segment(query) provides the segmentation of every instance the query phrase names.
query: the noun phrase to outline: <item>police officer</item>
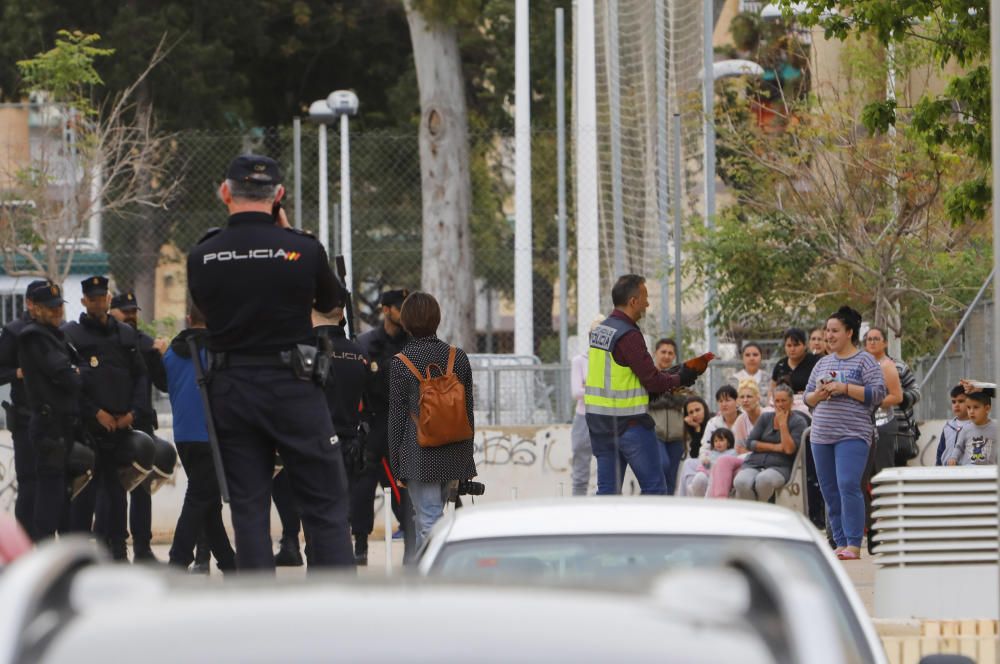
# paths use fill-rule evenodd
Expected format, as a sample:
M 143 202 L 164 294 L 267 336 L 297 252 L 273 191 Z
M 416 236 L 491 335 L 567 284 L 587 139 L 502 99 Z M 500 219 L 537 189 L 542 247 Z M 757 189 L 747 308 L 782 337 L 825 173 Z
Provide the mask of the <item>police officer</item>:
M 324 395 L 315 372 L 315 341 L 310 311 L 330 312 L 346 293 L 332 272 L 325 250 L 312 236 L 290 229 L 278 202 L 284 194 L 277 162 L 263 156 L 247 155 L 233 159 L 218 190 L 231 215 L 225 228 L 206 235 L 188 254 L 188 284 L 194 303 L 204 312 L 209 332 L 208 347 L 213 355 L 209 394 L 230 495 L 239 569 L 274 569 L 274 559 L 270 537 L 270 489 L 276 451 L 280 453 L 302 515 L 310 567 L 353 566 L 347 515 L 347 481 L 340 446 L 332 427 Z
M 328 316 L 313 311 L 313 322 L 319 350 L 330 361 L 330 368 L 323 386 L 334 431 L 339 441 L 347 473 L 349 487 L 355 482 L 365 462 L 361 445 L 358 437 L 362 396 L 368 376 L 368 361 L 360 346 L 346 336 L 343 303 L 339 304 Z M 281 546 L 275 560 L 277 566 L 294 566 L 303 564 L 298 548 L 299 514 L 287 473 L 281 472 L 274 479 L 274 500 L 283 528 Z M 363 556 L 358 556 L 356 547 L 355 563 L 367 566 L 367 549 Z M 362 537 L 367 538 L 367 531 Z
M 139 351 L 147 371 L 147 384 L 142 393 L 142 403 L 136 414 L 134 428 L 152 437 L 158 425 L 156 412 L 152 404 L 152 386 L 163 392 L 167 391 L 166 372 L 162 357 L 168 345 L 164 339 L 155 339 L 138 329 L 138 313 L 141 309 L 133 291 L 126 291 L 114 296 L 111 301 L 110 313 L 118 322 L 131 326 L 137 333 Z M 129 493 L 129 525 L 133 546 L 133 557 L 135 561 L 158 562 L 151 548 L 152 529 L 151 494 L 141 485 Z
M 3 402 L 7 426 L 12 435 L 14 450 L 14 464 L 18 490 L 15 502 L 15 517 L 28 535 L 34 539 L 33 528 L 34 501 L 36 488 L 35 457 L 29 436 L 30 412 L 27 401 L 22 372 L 18 359 L 18 336 L 32 321 L 32 294 L 37 287 L 49 285 L 46 280 L 36 280 L 28 285 L 25 298 L 26 311 L 20 316 L 4 326 L 0 334 L 0 385 L 11 384 L 10 403 Z
M 375 488 L 380 482 L 383 487 L 391 487 L 392 507 L 404 536 L 404 560 L 410 562 L 416 550 L 415 530 L 412 526 L 412 510 L 407 490 L 397 485 L 387 464 L 388 446 L 389 368 L 392 357 L 401 351 L 409 338 L 400 321 L 400 309 L 409 292 L 405 289 L 384 291 L 379 299 L 384 320 L 381 325 L 359 336 L 357 341 L 369 359 L 370 378 L 365 399 L 364 421 L 368 429 L 364 447 L 369 462 L 363 474 L 352 486 L 352 507 L 351 522 L 355 537 L 356 557 L 367 559 L 367 538 L 374 526 L 374 506 L 373 499 Z
M 86 310 L 78 320 L 63 325 L 64 333 L 80 354 L 83 385 L 81 400 L 81 420 L 97 442 L 97 481 L 86 488 L 72 504 L 71 525 L 74 531 L 90 531 L 96 503 L 100 501 L 99 518 L 93 529 L 105 539 L 115 560 L 127 560 L 126 537 L 126 494 L 118 476 L 118 468 L 128 447 L 127 434 L 136 423 L 136 418 L 145 401 L 144 391 L 148 390 L 145 366 L 139 352 L 137 332 L 128 325 L 120 323 L 109 314 L 108 280 L 100 275 L 82 280 L 82 303 Z
M 330 371 L 324 387 L 334 429 L 341 443 L 351 489 L 365 472 L 366 461 L 359 434 L 362 398 L 370 375 L 368 358 L 359 344 L 347 337 L 342 307 L 338 308 L 328 320 L 315 314 L 313 320 L 319 339 L 320 346 L 330 357 Z M 354 528 L 352 520 L 352 530 L 355 537 L 355 562 L 360 565 L 367 565 L 367 539 L 370 529 L 360 531 Z M 370 494 L 367 499 L 368 506 L 374 505 Z
M 35 450 L 37 483 L 32 529 L 35 539 L 40 540 L 54 535 L 68 506 L 67 462 L 79 422 L 79 409 L 82 381 L 77 365 L 76 353 L 59 327 L 63 319 L 63 299 L 59 285 L 36 281 L 30 289 L 34 320 L 26 325 L 18 337 L 18 363 L 24 375 L 24 388 L 31 413 L 29 426 L 31 442 Z

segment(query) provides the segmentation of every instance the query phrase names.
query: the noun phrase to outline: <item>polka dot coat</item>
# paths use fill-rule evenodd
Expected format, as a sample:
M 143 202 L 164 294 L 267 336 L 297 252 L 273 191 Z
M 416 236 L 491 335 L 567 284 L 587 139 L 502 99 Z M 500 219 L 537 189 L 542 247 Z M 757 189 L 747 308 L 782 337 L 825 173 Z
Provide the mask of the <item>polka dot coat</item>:
M 418 415 L 419 381 L 397 357 L 391 360 L 389 380 L 389 441 L 390 461 L 394 475 L 403 481 L 438 482 L 469 479 L 476 476 L 473 439 L 433 448 L 422 448 L 416 442 L 416 425 L 411 414 Z M 429 364 L 435 364 L 446 370 L 450 346 L 432 336 L 411 339 L 402 350 L 422 375 Z M 474 430 L 472 370 L 467 356 L 461 349 L 457 349 L 454 372 L 465 387 L 467 415 Z

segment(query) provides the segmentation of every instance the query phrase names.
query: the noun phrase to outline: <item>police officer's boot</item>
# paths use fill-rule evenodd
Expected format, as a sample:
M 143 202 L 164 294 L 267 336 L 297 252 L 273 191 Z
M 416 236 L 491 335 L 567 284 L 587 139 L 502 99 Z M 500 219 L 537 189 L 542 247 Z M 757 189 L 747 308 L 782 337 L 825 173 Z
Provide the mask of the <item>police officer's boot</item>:
M 354 552 L 356 565 L 361 566 L 367 566 L 368 558 L 368 544 L 366 535 L 355 535 L 355 541 Z
M 298 539 L 284 538 L 281 541 L 279 550 L 275 557 L 275 565 L 279 567 L 285 566 L 294 567 L 302 566 L 304 563 L 301 553 Z
M 124 539 L 116 539 L 106 538 L 105 543 L 114 561 L 129 563 L 126 543 Z
M 200 538 L 195 550 L 195 554 L 194 563 L 189 571 L 193 574 L 198 574 L 209 575 L 211 570 L 211 563 L 209 546 L 202 542 Z
M 156 557 L 151 548 L 151 543 L 148 541 L 133 541 L 133 561 L 137 563 L 154 564 L 158 564 L 161 562 Z

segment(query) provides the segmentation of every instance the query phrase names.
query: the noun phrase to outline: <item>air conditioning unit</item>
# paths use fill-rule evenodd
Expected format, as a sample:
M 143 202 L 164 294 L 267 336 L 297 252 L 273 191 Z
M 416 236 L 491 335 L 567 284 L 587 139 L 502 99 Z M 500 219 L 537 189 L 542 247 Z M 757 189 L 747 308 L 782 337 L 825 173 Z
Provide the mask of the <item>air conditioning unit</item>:
M 887 469 L 873 478 L 873 517 L 875 565 L 874 617 L 892 619 L 981 619 L 998 617 L 999 563 L 997 466 L 965 466 L 961 467 L 904 467 Z

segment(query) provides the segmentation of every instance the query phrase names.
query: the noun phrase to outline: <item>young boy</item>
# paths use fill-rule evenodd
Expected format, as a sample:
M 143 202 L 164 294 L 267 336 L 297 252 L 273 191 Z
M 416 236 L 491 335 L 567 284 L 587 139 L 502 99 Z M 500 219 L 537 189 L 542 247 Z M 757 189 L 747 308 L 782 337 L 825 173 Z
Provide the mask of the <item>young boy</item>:
M 974 392 L 967 395 L 966 401 L 969 419 L 958 434 L 954 445 L 945 457 L 945 465 L 995 465 L 997 461 L 995 444 L 996 438 L 996 421 L 990 418 L 991 404 L 991 397 L 984 392 Z
M 952 412 L 954 417 L 947 421 L 942 431 L 939 441 L 936 454 L 936 466 L 944 465 L 945 459 L 955 443 L 959 432 L 968 421 L 968 412 L 966 402 L 966 394 L 962 385 L 956 385 L 950 390 L 951 406 Z

